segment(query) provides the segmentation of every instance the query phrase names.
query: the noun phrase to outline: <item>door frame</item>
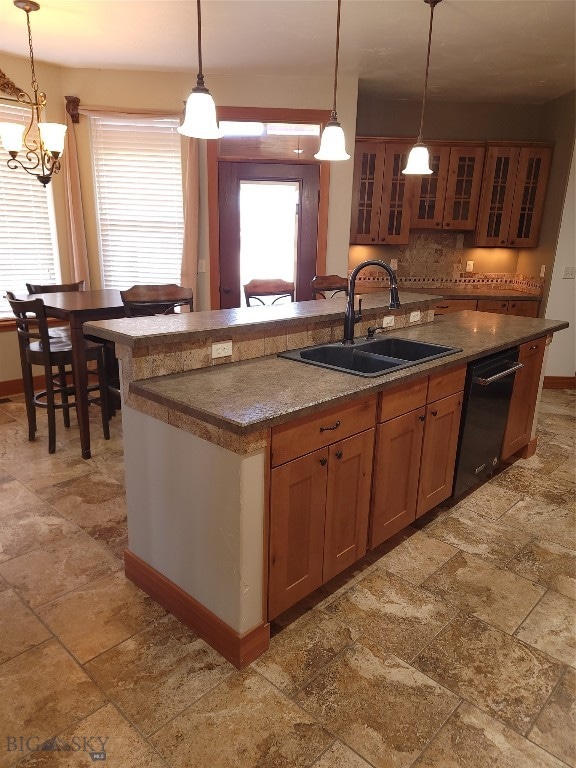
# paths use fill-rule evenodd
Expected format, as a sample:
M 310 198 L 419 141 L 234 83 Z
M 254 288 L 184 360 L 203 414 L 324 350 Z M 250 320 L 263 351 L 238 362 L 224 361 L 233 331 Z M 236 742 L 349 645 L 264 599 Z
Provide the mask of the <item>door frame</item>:
M 208 211 L 210 309 L 220 309 L 219 199 L 218 180 L 218 160 L 238 162 L 266 162 L 261 158 L 240 158 L 220 157 L 218 151 L 219 141 L 207 141 L 207 175 Z M 218 120 L 240 120 L 269 122 L 318 123 L 322 129 L 330 117 L 330 110 L 320 110 L 225 106 L 217 108 Z M 327 232 L 328 226 L 328 207 L 330 172 L 330 163 L 318 161 L 320 178 L 319 185 L 318 224 L 316 274 L 324 274 L 326 269 Z M 268 159 L 271 163 L 287 162 L 286 158 Z M 298 165 L 297 161 L 290 164 Z

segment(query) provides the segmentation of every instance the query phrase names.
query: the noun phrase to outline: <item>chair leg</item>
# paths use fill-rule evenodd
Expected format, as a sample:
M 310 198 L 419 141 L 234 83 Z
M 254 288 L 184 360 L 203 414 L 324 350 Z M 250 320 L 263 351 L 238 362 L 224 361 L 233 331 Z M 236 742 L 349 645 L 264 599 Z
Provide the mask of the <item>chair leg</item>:
M 34 391 L 32 370 L 31 366 L 26 360 L 22 360 L 22 367 L 24 391 L 26 409 L 29 431 L 29 441 L 34 441 L 37 429 L 36 414 L 36 406 L 34 400 Z
M 67 376 L 65 365 L 58 365 L 59 376 L 58 379 L 61 392 L 61 397 L 63 408 L 63 416 L 64 426 L 69 429 L 70 426 L 70 413 L 69 415 L 70 408 L 68 405 Z
M 53 379 L 51 367 L 48 364 L 45 368 L 46 391 L 48 423 L 49 445 L 49 453 L 55 453 L 56 447 L 56 430 L 55 405 Z
M 107 369 L 104 346 L 97 360 L 98 379 L 99 385 L 99 395 L 103 433 L 106 440 L 110 439 L 109 423 L 110 419 L 108 403 L 109 403 Z

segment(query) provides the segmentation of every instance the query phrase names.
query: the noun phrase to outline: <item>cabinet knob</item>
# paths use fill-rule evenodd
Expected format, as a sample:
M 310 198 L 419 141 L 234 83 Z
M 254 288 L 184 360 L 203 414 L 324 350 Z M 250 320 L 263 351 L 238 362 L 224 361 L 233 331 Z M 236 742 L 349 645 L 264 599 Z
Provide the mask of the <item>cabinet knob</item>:
M 444 224 L 444 228 L 449 228 L 451 226 L 450 222 L 445 222 Z
M 373 237 L 371 238 L 372 242 L 374 242 L 377 240 L 375 239 L 377 238 Z
M 335 455 L 338 460 L 342 459 L 343 453 L 342 451 L 337 451 Z
M 424 416 L 426 415 L 422 415 L 418 417 L 421 422 L 424 422 L 426 417 Z
M 506 241 L 505 240 L 501 240 L 500 243 L 500 244 L 505 245 L 506 245 Z
M 440 227 L 441 226 L 441 222 L 437 221 L 435 224 L 436 227 Z
M 335 430 L 339 427 L 341 423 L 340 420 L 337 420 L 334 425 L 330 426 L 324 426 L 320 427 L 320 431 L 321 433 L 325 431 L 331 431 Z
M 437 416 L 437 410 L 433 410 L 431 413 L 433 417 Z
M 327 460 L 326 458 L 322 458 L 320 461 L 321 466 L 326 466 L 327 462 Z
M 514 245 L 515 244 L 515 240 L 511 240 L 509 241 L 511 245 Z

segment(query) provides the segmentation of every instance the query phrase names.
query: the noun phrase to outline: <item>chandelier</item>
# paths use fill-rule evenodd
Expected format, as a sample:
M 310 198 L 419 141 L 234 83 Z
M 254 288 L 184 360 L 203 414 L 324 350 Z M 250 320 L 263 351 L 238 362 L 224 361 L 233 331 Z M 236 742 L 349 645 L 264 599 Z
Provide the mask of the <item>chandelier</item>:
M 11 157 L 7 162 L 8 167 L 15 170 L 20 168 L 34 176 L 45 186 L 51 181 L 52 175 L 58 173 L 61 167 L 60 158 L 64 148 L 65 125 L 56 123 L 44 122 L 42 118 L 46 102 L 46 95 L 40 91 L 36 78 L 30 19 L 30 12 L 39 10 L 40 4 L 31 0 L 14 0 L 14 5 L 26 12 L 30 57 L 32 96 L 15 88 L 16 99 L 9 99 L 30 107 L 30 121 L 25 125 L 9 122 L 0 122 L 0 142 Z M 37 127 L 37 138 L 31 134 L 35 122 Z

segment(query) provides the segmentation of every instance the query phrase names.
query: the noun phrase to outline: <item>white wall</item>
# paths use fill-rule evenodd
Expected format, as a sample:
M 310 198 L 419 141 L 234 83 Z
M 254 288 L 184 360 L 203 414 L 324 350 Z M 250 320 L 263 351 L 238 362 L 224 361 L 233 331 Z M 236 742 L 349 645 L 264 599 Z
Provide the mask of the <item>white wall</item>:
M 555 334 L 550 346 L 546 367 L 545 376 L 574 377 L 576 368 L 576 280 L 563 278 L 564 267 L 576 267 L 576 237 L 575 222 L 576 200 L 576 144 L 575 146 L 571 166 L 555 257 L 551 283 L 546 309 L 546 319 L 564 319 L 570 322 L 569 328 Z

